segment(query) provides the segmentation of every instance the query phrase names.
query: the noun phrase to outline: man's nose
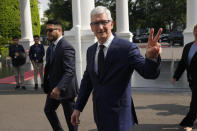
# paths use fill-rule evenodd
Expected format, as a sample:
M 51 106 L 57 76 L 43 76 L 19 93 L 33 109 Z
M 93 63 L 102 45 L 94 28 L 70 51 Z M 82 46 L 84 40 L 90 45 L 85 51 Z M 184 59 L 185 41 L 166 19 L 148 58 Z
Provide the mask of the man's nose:
M 99 22 L 98 27 L 99 29 L 103 29 L 104 25 L 100 23 Z

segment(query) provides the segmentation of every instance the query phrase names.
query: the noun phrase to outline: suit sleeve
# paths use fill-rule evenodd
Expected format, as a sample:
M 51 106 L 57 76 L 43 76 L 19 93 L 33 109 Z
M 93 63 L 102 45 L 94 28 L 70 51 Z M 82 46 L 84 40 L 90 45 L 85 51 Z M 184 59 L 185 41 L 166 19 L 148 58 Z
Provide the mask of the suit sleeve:
M 44 46 L 41 44 L 39 44 L 40 49 L 40 53 L 38 57 L 37 55 L 37 59 L 41 62 L 43 61 L 43 58 L 45 54 Z
M 31 45 L 29 52 L 29 57 L 31 61 L 33 60 L 33 56 L 32 47 Z
M 44 70 L 44 85 L 43 89 L 44 93 L 48 94 L 50 90 L 49 79 L 48 75 L 49 77 L 49 63 L 46 63 Z
M 50 59 L 50 48 L 52 47 L 49 46 L 46 51 L 46 63 L 48 63 Z
M 61 48 L 63 48 L 62 51 L 63 49 L 63 54 L 62 58 L 58 58 L 61 59 L 62 59 L 62 65 L 61 65 L 63 70 L 62 70 L 64 73 L 60 81 L 58 82 L 57 87 L 64 91 L 65 91 L 68 86 L 72 80 L 72 79 L 75 75 L 75 51 L 73 47 L 67 44 L 68 45 Z
M 24 47 L 21 45 L 20 44 L 21 48 L 21 50 L 24 54 L 25 52 Z
M 174 79 L 175 77 L 176 81 L 178 81 L 182 75 L 186 68 L 185 58 L 186 56 L 185 57 L 186 53 L 186 49 L 184 48 L 181 59 L 179 62 L 174 74 L 173 77 Z
M 15 58 L 14 57 L 15 54 L 14 54 L 12 46 L 9 46 L 9 55 L 11 58 Z
M 45 52 L 44 47 L 41 43 L 41 51 L 42 49 L 41 54 L 41 59 L 45 56 Z
M 84 73 L 83 78 L 82 78 L 79 92 L 77 100 L 74 108 L 77 109 L 82 112 L 86 104 L 91 93 L 93 88 L 92 84 L 88 70 L 89 66 L 88 65 L 88 56 L 91 56 L 87 53 L 86 61 L 87 61 L 86 69 Z
M 135 45 L 137 44 L 130 44 L 129 52 L 128 59 L 129 57 L 129 62 L 132 68 L 133 66 L 134 68 L 140 75 L 146 79 L 155 79 L 159 76 L 160 72 L 161 64 L 161 60 L 160 55 L 157 60 L 158 61 L 154 61 L 150 59 L 146 58 L 145 58 L 141 55 L 139 50 L 137 46 Z

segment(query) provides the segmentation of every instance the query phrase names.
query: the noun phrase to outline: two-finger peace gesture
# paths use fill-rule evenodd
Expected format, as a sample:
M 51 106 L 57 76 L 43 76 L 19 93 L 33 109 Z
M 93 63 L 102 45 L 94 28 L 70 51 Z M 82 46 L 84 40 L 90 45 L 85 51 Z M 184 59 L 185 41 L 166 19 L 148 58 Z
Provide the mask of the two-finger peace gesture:
M 146 49 L 146 57 L 149 58 L 157 59 L 158 56 L 161 52 L 161 46 L 158 42 L 158 41 L 160 37 L 161 32 L 162 34 L 162 28 L 159 29 L 155 37 L 153 36 L 154 34 L 154 29 L 152 28 L 149 35 L 148 42 Z

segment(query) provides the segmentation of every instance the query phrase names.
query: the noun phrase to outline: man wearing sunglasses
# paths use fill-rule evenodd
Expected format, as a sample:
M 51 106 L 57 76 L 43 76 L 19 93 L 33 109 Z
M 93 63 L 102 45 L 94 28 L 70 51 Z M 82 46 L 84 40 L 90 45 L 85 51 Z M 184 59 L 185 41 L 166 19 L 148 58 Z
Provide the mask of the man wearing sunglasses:
M 55 20 L 49 20 L 46 24 L 46 31 L 48 39 L 51 43 L 47 50 L 46 57 L 45 73 L 44 78 L 44 90 L 47 95 L 46 102 L 44 110 L 47 117 L 54 131 L 63 131 L 63 129 L 60 123 L 56 113 L 56 110 L 60 104 L 62 105 L 64 112 L 64 113 L 69 131 L 77 131 L 77 126 L 73 126 L 70 121 L 72 112 L 73 112 L 74 99 L 76 96 L 78 92 L 78 88 L 76 76 L 75 65 L 75 51 L 73 47 L 63 38 L 62 33 L 62 27 L 61 23 Z
M 97 38 L 98 42 L 97 42 L 88 48 L 86 58 L 87 56 L 87 62 L 86 69 L 84 73 L 83 78 L 81 82 L 79 94 L 76 102 L 75 109 L 72 115 L 71 119 L 72 125 L 79 125 L 79 120 L 80 112 L 82 112 L 92 91 L 93 99 L 93 106 L 94 118 L 98 131 L 129 131 L 133 124 L 138 122 L 136 117 L 131 95 L 131 77 L 135 69 L 141 76 L 147 79 L 154 79 L 159 76 L 160 68 L 160 56 L 161 48 L 159 43 L 157 42 L 162 31 L 161 28 L 153 39 L 154 29 L 151 30 L 147 46 L 146 55 L 146 59 L 141 55 L 137 45 L 126 40 L 121 39 L 116 36 L 112 34 L 111 30 L 113 29 L 114 23 L 111 17 L 111 13 L 107 8 L 102 6 L 99 6 L 92 10 L 91 15 L 91 21 L 90 25 L 93 32 Z

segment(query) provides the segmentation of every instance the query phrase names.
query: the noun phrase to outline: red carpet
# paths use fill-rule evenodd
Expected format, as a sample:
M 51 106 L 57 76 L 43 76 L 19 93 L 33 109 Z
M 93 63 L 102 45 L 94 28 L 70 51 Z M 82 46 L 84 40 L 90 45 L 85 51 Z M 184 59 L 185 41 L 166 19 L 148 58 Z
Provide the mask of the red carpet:
M 10 76 L 5 78 L 1 78 L 0 80 L 0 84 L 16 84 L 14 75 L 12 76 Z M 27 81 L 33 78 L 34 76 L 34 74 L 33 70 L 29 70 L 31 71 L 28 71 L 24 73 L 24 77 L 25 81 Z

